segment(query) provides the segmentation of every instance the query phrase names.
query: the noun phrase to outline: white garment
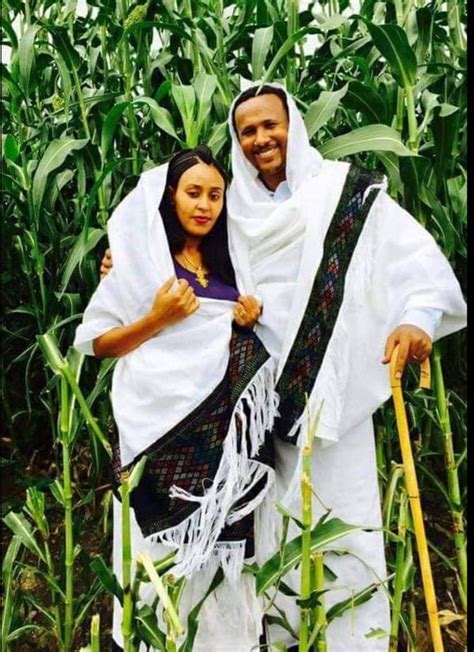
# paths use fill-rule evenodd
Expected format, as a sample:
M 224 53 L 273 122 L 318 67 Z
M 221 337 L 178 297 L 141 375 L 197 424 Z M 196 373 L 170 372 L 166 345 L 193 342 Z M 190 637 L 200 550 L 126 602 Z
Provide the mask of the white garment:
M 413 310 L 434 310 L 443 313 L 435 335 L 441 337 L 465 326 L 465 305 L 459 285 L 448 263 L 429 234 L 382 190 L 372 206 L 357 244 L 346 275 L 342 305 L 309 401 L 312 415 L 323 402 L 313 461 L 314 483 L 333 515 L 358 525 L 379 526 L 381 521 L 371 415 L 389 396 L 388 368 L 381 363 L 387 335 Z M 342 192 L 349 169 L 348 163 L 325 161 L 310 145 L 304 123 L 291 97 L 287 95 L 289 122 L 286 175 L 291 197 L 281 202 L 274 202 L 258 178 L 258 173 L 244 156 L 231 121 L 233 181 L 229 192 L 230 240 L 232 252 L 239 252 L 240 272 L 250 292 L 260 295 L 263 301 L 263 313 L 256 330 L 277 364 L 277 376 L 281 374 L 303 316 L 312 284 L 323 254 L 324 239 Z M 369 602 L 354 611 L 354 637 L 346 616 L 333 622 L 328 628 L 329 652 L 388 650 L 388 640 L 365 639 L 369 624 L 389 631 L 389 611 L 386 597 L 379 591 Z M 298 510 L 301 440 L 306 431 L 305 414 L 295 423 L 294 434 L 300 433 L 298 448 L 276 441 L 279 499 Z M 337 547 L 345 547 L 362 557 L 378 576 L 386 578 L 382 534 L 364 534 L 338 541 Z M 362 564 L 348 558 L 337 558 L 338 584 L 355 591 L 375 580 Z M 327 604 L 342 598 L 332 587 L 327 596 Z M 281 633 L 272 629 L 272 642 L 279 639 Z
M 220 383 L 227 369 L 234 302 L 201 298 L 199 309 L 187 318 L 161 332 L 118 360 L 114 369 L 112 387 L 112 407 L 119 435 L 121 467 L 127 466 L 192 412 Z M 239 575 L 243 562 L 245 542 L 216 542 L 223 528 L 236 522 L 256 508 L 274 483 L 274 469 L 253 460 L 264 440 L 265 431 L 271 428 L 278 403 L 273 387 L 273 362 L 268 358 L 240 394 L 232 413 L 217 472 L 202 496 L 193 496 L 180 487 L 173 486 L 169 495 L 200 504 L 198 508 L 180 523 L 150 534 L 178 552 L 174 575 L 189 577 L 206 563 L 211 554 L 219 552 L 224 570 L 228 577 Z M 147 171 L 141 175 L 138 185 L 120 204 L 108 222 L 109 239 L 114 258 L 113 270 L 99 285 L 84 313 L 83 321 L 77 330 L 74 346 L 82 352 L 91 353 L 93 340 L 116 326 L 127 325 L 143 317 L 151 308 L 157 291 L 174 273 L 172 258 L 159 209 L 165 187 L 168 164 Z M 249 503 L 237 509 L 233 506 L 259 481 L 266 478 L 265 488 Z M 241 447 L 239 429 L 243 422 L 250 445 Z
M 404 312 L 400 323 L 414 325 L 422 329 L 429 335 L 432 340 L 435 337 L 436 329 L 440 322 L 442 317 L 442 310 L 426 308 L 424 309 L 410 309 Z M 285 180 L 281 182 L 273 192 L 261 183 L 274 203 L 281 203 L 291 198 L 291 191 L 287 181 Z
M 199 625 L 192 652 L 250 652 L 251 648 L 258 644 L 262 628 L 263 600 L 255 596 L 255 581 L 251 575 L 242 574 L 236 583 L 224 580 L 206 600 L 199 615 Z M 203 597 L 213 578 L 218 566 L 217 560 L 211 560 L 209 563 L 187 580 L 179 608 L 179 618 L 185 628 L 189 612 Z M 146 552 L 155 560 L 163 559 L 170 550 L 161 544 L 152 542 L 144 538 L 132 512 L 131 517 L 132 548 L 134 560 L 140 553 Z M 113 569 L 120 583 L 122 576 L 121 557 L 122 551 L 121 528 L 121 504 L 113 497 Z M 123 648 L 123 638 L 121 629 L 122 609 L 118 600 L 114 598 L 112 639 Z M 151 583 L 143 583 L 140 590 L 141 604 L 152 604 L 157 595 Z M 166 632 L 166 626 L 163 621 L 162 611 L 158 609 L 158 618 L 161 630 Z M 146 652 L 147 648 L 142 642 L 138 652 Z M 132 574 L 136 564 L 132 563 Z

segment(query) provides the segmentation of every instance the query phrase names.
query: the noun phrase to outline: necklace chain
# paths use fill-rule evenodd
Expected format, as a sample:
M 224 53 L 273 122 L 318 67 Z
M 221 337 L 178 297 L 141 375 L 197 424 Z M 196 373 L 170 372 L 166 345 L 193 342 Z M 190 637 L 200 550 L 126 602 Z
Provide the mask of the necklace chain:
M 178 256 L 181 256 L 187 264 L 194 269 L 188 270 L 195 274 L 197 282 L 204 288 L 208 286 L 209 282 L 206 276 L 207 272 L 204 272 L 201 264 L 197 266 L 191 261 L 187 257 L 184 253 L 182 250 L 176 257 L 179 263 Z

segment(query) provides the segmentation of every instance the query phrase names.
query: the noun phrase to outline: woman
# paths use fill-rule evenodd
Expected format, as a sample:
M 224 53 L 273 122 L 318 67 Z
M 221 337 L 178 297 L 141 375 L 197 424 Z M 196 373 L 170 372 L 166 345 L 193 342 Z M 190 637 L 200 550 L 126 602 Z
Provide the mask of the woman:
M 204 594 L 217 567 L 222 566 L 226 579 L 202 614 L 194 650 L 248 652 L 258 641 L 261 625 L 261 606 L 254 596 L 251 579 L 240 575 L 244 559 L 264 559 L 272 543 L 266 526 L 265 543 L 254 540 L 255 522 L 268 517 L 265 498 L 274 483 L 271 451 L 265 448 L 265 434 L 272 426 L 278 404 L 273 389 L 273 366 L 268 354 L 251 329 L 261 312 L 255 297 L 239 296 L 227 245 L 225 174 L 206 146 L 178 153 L 169 163 L 144 173 L 137 186 L 122 202 L 109 221 L 109 240 L 114 253 L 114 269 L 100 284 L 86 310 L 74 344 L 81 352 L 103 357 L 117 357 L 112 386 L 112 404 L 119 435 L 114 464 L 117 481 L 146 454 L 145 472 L 133 495 L 133 557 L 146 550 L 157 560 L 173 548 L 178 550 L 173 574 L 189 578 L 182 603 L 183 617 Z M 120 578 L 120 505 L 114 501 L 114 570 Z M 121 643 L 119 603 L 114 610 L 114 640 Z M 153 597 L 148 586 L 140 597 L 151 602 Z

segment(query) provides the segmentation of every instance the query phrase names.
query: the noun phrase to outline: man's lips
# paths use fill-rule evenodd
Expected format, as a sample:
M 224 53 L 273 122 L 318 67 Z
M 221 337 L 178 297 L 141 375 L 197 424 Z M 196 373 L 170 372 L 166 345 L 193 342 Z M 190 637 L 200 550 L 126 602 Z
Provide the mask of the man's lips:
M 255 151 L 255 156 L 259 159 L 264 161 L 267 160 L 271 160 L 277 151 L 278 147 L 277 145 L 273 145 L 260 150 Z

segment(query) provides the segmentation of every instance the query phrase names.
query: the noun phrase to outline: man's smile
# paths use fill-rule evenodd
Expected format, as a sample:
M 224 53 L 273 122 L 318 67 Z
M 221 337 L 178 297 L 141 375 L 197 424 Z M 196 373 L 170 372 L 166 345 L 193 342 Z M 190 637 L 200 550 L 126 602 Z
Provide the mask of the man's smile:
M 255 156 L 259 159 L 263 161 L 271 160 L 278 149 L 278 145 L 273 144 L 263 148 L 259 148 L 254 150 Z

